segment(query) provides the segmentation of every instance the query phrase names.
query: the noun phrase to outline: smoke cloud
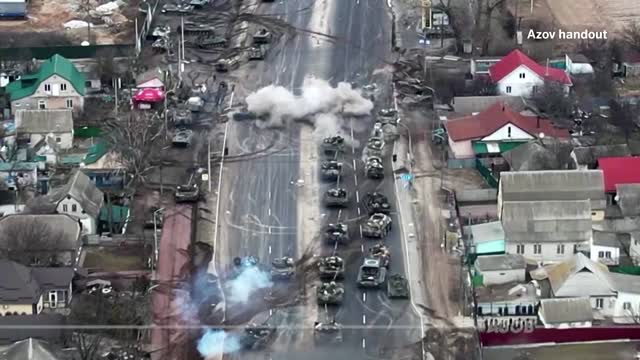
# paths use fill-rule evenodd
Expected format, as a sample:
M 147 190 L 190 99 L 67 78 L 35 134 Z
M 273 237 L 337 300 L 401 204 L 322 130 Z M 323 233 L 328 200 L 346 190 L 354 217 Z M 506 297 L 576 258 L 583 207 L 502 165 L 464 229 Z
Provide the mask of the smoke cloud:
M 246 303 L 255 291 L 273 286 L 269 273 L 260 269 L 256 266 L 249 266 L 244 268 L 236 278 L 228 281 L 230 295 L 226 298 L 229 302 L 240 303 Z
M 202 356 L 206 359 L 223 353 L 232 353 L 240 350 L 241 346 L 238 335 L 226 333 L 225 331 L 219 330 L 207 329 L 203 335 L 199 340 L 197 345 L 197 349 Z

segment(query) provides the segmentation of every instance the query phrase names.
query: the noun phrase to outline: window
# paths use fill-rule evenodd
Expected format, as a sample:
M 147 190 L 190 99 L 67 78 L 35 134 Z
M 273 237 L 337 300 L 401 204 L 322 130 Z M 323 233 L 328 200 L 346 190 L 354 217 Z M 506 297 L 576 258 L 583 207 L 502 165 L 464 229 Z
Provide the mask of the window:
M 519 254 L 524 254 L 524 246 L 523 244 L 519 244 L 517 245 L 516 246 L 516 253 Z
M 573 252 L 574 254 L 578 253 L 578 244 L 574 244 L 573 248 Z
M 605 258 L 610 259 L 611 259 L 611 253 L 610 251 L 606 251 L 605 254 Z
M 532 93 L 535 94 L 537 93 L 538 89 L 538 88 L 535 84 L 532 88 Z
M 508 137 L 511 137 L 511 126 L 508 126 L 507 129 L 508 133 Z
M 73 108 L 73 100 L 71 99 L 66 99 L 66 107 L 69 108 Z
M 598 309 L 602 309 L 604 306 L 604 299 L 600 298 L 596 298 L 595 304 L 597 305 L 595 307 Z
M 63 204 L 63 212 L 68 212 L 68 206 L 65 204 Z
M 61 91 L 66 91 L 67 89 L 67 85 L 66 83 L 62 83 L 61 85 L 60 83 L 60 87 Z
M 604 251 L 599 251 L 598 254 L 598 258 L 604 258 Z
M 520 79 L 525 79 L 525 73 L 520 73 L 519 76 Z
M 92 87 L 92 82 L 90 81 L 85 81 L 85 87 L 90 88 Z
M 56 141 L 57 143 L 61 143 L 61 139 L 62 141 L 61 137 L 56 137 Z
M 557 246 L 557 254 L 564 254 L 565 250 L 565 246 L 564 244 L 560 244 L 558 245 Z
M 508 93 L 508 94 L 512 92 L 512 88 L 511 86 L 507 86 L 506 89 L 506 93 Z
M 623 310 L 631 310 L 631 303 L 629 302 L 624 302 L 623 305 Z
M 534 254 L 541 254 L 541 244 L 534 244 L 533 246 L 534 250 Z
M 38 108 L 41 109 L 41 110 L 46 109 L 46 100 L 38 100 Z
M 72 204 L 72 212 L 77 212 L 77 206 L 76 204 Z
M 44 85 L 44 89 L 46 92 L 50 92 L 51 90 L 51 84 L 46 84 Z
M 49 292 L 49 299 L 50 307 L 55 308 L 57 304 L 58 300 L 57 296 L 57 292 L 54 290 Z

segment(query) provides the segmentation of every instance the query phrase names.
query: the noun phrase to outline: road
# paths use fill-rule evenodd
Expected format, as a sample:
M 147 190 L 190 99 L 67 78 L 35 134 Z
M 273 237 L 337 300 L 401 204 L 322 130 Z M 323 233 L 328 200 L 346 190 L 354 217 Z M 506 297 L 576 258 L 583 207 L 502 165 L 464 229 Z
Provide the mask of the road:
M 301 160 L 300 125 L 292 124 L 284 130 L 276 131 L 262 128 L 252 122 L 231 122 L 228 131 L 229 162 L 225 163 L 221 194 L 219 249 L 216 253 L 219 268 L 224 269 L 235 256 L 254 255 L 264 264 L 279 256 L 298 257 L 303 251 L 298 220 L 302 206 L 308 199 L 300 199 L 301 188 L 295 185 L 301 175 L 299 169 L 306 167 L 308 153 Z M 338 254 L 348 261 L 345 280 L 346 296 L 342 306 L 335 309 L 317 309 L 317 316 L 334 318 L 345 326 L 344 341 L 341 345 L 319 345 L 310 348 L 303 338 L 310 330 L 299 331 L 301 318 L 311 315 L 294 311 L 285 317 L 286 325 L 278 331 L 285 333 L 268 352 L 230 354 L 230 358 L 250 358 L 299 359 L 302 353 L 306 358 L 323 357 L 365 359 L 416 358 L 414 354 L 393 357 L 388 351 L 418 342 L 421 336 L 419 320 L 408 300 L 388 300 L 383 290 L 363 291 L 357 288 L 355 278 L 365 251 L 376 242 L 360 237 L 358 224 L 366 218 L 361 203 L 366 193 L 374 190 L 384 192 L 395 205 L 393 177 L 390 160 L 391 143 L 386 145 L 386 172 L 384 181 L 373 181 L 364 177 L 361 147 L 357 145 L 365 144 L 373 125 L 373 118 L 361 119 L 344 119 L 345 131 L 357 141 L 341 158 L 346 170 L 339 183 L 351 193 L 352 205 L 343 211 L 320 209 L 324 223 L 340 220 L 350 225 L 351 245 L 338 249 Z M 241 81 L 236 88 L 239 97 L 263 86 L 277 84 L 296 91 L 308 75 L 329 80 L 334 84 L 342 80 L 362 85 L 376 83 L 378 89 L 375 99 L 376 109 L 391 106 L 390 77 L 385 61 L 391 61 L 391 19 L 387 2 L 376 0 L 305 0 L 265 3 L 256 8 L 259 14 L 276 14 L 292 25 L 335 36 L 339 40 L 329 43 L 317 37 L 297 36 L 281 44 L 269 54 L 266 60 L 250 69 L 239 69 Z M 385 241 L 392 251 L 390 273 L 405 273 L 404 255 L 400 226 L 395 226 Z M 242 161 L 233 161 L 238 155 L 265 150 L 266 156 Z M 333 253 L 333 247 L 322 246 L 319 251 L 326 255 Z M 319 187 L 320 194 L 333 185 L 323 182 Z M 392 213 L 394 224 L 400 224 L 397 215 Z M 304 188 L 319 184 L 304 184 Z M 287 325 L 294 331 L 285 331 Z

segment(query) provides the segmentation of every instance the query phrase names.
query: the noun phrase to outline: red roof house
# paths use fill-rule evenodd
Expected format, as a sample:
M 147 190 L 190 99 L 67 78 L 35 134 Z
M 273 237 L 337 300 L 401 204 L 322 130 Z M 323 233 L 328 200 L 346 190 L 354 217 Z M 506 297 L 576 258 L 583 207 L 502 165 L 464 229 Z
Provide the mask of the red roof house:
M 498 85 L 499 92 L 506 95 L 521 96 L 529 96 L 539 88 L 546 81 L 552 81 L 564 85 L 567 92 L 572 83 L 571 79 L 565 71 L 559 69 L 541 65 L 537 63 L 520 51 L 516 49 L 511 52 L 500 60 L 500 61 L 489 68 L 489 75 L 492 81 Z
M 481 142 L 490 147 L 494 146 L 499 149 L 499 143 L 512 142 L 525 142 L 537 138 L 542 132 L 546 137 L 559 138 L 566 138 L 570 136 L 567 130 L 555 127 L 550 120 L 534 116 L 526 116 L 512 110 L 503 103 L 497 102 L 479 114 L 448 120 L 445 125 L 449 138 L 449 143 L 455 158 L 470 158 L 476 155 L 472 142 Z
M 603 173 L 605 186 L 605 192 L 611 193 L 616 191 L 616 185 L 623 184 L 640 184 L 640 157 L 606 157 L 598 159 L 598 169 L 601 169 Z

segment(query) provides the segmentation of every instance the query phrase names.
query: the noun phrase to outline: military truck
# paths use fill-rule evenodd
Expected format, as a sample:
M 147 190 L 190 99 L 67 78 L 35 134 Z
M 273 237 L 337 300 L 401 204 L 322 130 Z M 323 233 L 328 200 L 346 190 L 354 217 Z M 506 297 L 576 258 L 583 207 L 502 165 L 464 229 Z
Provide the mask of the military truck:
M 329 282 L 323 282 L 317 289 L 316 293 L 318 305 L 339 305 L 342 303 L 344 296 L 344 286 L 334 281 Z
M 264 29 L 261 29 L 253 35 L 253 44 L 255 45 L 268 44 L 271 40 L 272 35 L 271 34 L 268 30 L 263 28 Z
M 380 260 L 375 258 L 365 258 L 363 263 L 359 269 L 357 279 L 358 286 L 361 287 L 377 288 L 381 286 L 385 281 L 386 275 L 387 270 L 382 265 Z
M 272 262 L 271 275 L 272 279 L 279 280 L 287 280 L 291 278 L 295 273 L 295 261 L 290 257 L 281 257 L 279 258 L 275 258 Z
M 343 188 L 331 188 L 324 193 L 323 199 L 323 203 L 328 207 L 347 207 L 349 199 L 347 191 Z
M 369 249 L 369 253 L 371 258 L 374 258 L 380 260 L 382 266 L 386 268 L 390 267 L 389 266 L 390 260 L 390 252 L 388 248 L 388 247 L 383 244 L 377 244 Z
M 345 141 L 344 137 L 338 136 L 331 136 L 323 139 L 322 148 L 324 154 L 328 156 L 335 157 L 344 151 Z
M 380 117 L 389 118 L 393 118 L 397 116 L 397 110 L 396 110 L 392 108 L 387 108 L 385 109 L 380 109 L 378 112 L 378 116 Z
M 258 324 L 252 323 L 246 326 L 244 330 L 240 336 L 239 341 L 240 345 L 245 349 L 258 349 L 263 347 L 272 339 L 276 332 L 276 328 L 272 326 L 265 324 Z
M 339 323 L 334 320 L 328 322 L 315 322 L 314 327 L 314 343 L 319 344 L 335 343 L 339 343 L 343 342 L 343 326 Z
M 192 184 L 190 185 L 180 185 L 176 187 L 175 198 L 175 203 L 186 202 L 195 202 L 199 200 L 200 196 L 200 192 L 197 184 Z
M 387 197 L 381 193 L 375 192 L 367 193 L 367 194 L 364 200 L 365 207 L 369 214 L 379 213 L 388 214 L 390 213 L 391 209 L 389 202 Z
M 384 167 L 382 163 L 382 159 L 377 156 L 371 156 L 367 158 L 365 166 L 365 172 L 367 177 L 373 179 L 380 179 L 384 178 Z
M 392 227 L 392 220 L 388 215 L 380 213 L 375 213 L 369 217 L 369 218 L 362 227 L 362 233 L 364 237 L 377 238 L 381 239 L 387 236 Z
M 333 255 L 333 256 L 324 257 L 320 259 L 319 264 L 319 275 L 321 279 L 330 279 L 335 280 L 343 278 L 344 274 L 345 266 L 343 259 L 341 257 Z
M 335 161 L 325 161 L 321 163 L 321 175 L 324 180 L 336 180 L 342 175 L 343 163 Z
M 324 231 L 324 239 L 326 243 L 334 244 L 335 243 L 341 244 L 345 244 L 349 242 L 348 227 L 346 224 L 340 223 L 335 224 L 328 224 Z
M 406 278 L 399 274 L 394 274 L 389 277 L 387 284 L 387 296 L 390 298 L 409 298 L 409 287 L 408 282 Z

